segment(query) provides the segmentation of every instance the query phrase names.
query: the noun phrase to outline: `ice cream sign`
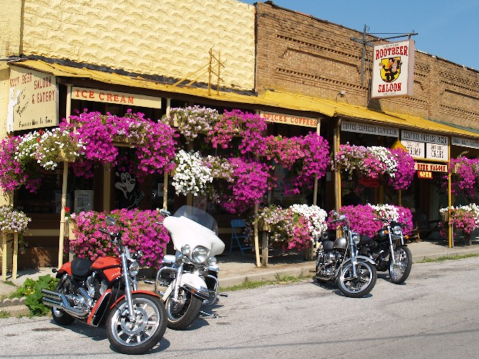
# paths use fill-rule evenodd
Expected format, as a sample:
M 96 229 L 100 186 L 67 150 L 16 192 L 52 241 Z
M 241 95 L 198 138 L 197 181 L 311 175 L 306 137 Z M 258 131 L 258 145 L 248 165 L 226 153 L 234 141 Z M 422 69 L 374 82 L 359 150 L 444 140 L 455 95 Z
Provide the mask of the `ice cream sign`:
M 414 54 L 415 52 L 414 41 L 409 39 L 404 41 L 379 45 L 374 46 L 373 55 L 372 83 L 371 92 L 371 98 L 381 98 L 395 96 L 413 96 L 414 64 Z

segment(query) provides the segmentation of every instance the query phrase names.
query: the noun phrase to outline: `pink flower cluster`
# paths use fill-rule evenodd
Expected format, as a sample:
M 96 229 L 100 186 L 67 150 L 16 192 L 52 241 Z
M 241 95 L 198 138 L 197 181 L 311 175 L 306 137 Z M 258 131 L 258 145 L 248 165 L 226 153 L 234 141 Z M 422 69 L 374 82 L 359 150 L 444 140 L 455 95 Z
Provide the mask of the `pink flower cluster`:
M 4 139 L 0 143 L 0 187 L 5 191 L 13 191 L 23 186 L 32 193 L 37 191 L 38 187 L 40 186 L 42 174 L 40 167 L 36 162 L 36 158 L 32 155 L 21 156 L 18 152 L 19 146 L 22 141 L 23 136 L 11 136 Z
M 383 147 L 368 147 L 343 144 L 336 155 L 332 159 L 331 164 L 333 168 L 340 166 L 342 170 L 346 171 L 352 177 L 354 171 L 358 171 L 362 175 L 369 178 L 378 178 L 382 175 L 388 176 L 388 184 L 397 190 L 408 188 L 414 179 L 415 169 L 415 163 L 411 155 L 405 150 L 400 148 L 391 150 Z
M 157 267 L 162 260 L 166 251 L 166 246 L 170 239 L 168 232 L 161 224 L 163 218 L 158 211 L 145 210 L 147 211 L 120 209 L 122 210 L 115 210 L 110 213 L 89 211 L 87 212 L 81 212 L 75 216 L 76 227 L 74 231 L 76 238 L 70 242 L 71 249 L 79 258 L 88 258 L 94 261 L 96 258 L 107 256 L 116 256 L 119 254 L 118 249 L 107 234 L 100 232 L 100 228 L 106 228 L 105 219 L 107 215 L 116 219 L 116 225 L 107 229 L 112 232 L 120 231 L 122 235 L 123 244 L 128 247 L 130 251 L 136 252 L 140 250 L 145 254 L 140 260 L 140 264 L 152 267 Z
M 380 218 L 392 219 L 390 214 L 379 211 L 372 206 L 368 204 L 366 205 L 356 205 L 344 206 L 339 209 L 338 213 L 346 216 L 350 223 L 351 229 L 361 235 L 366 235 L 372 237 L 383 227 L 383 223 Z M 394 221 L 404 224 L 403 234 L 407 235 L 411 233 L 413 227 L 412 214 L 409 208 L 388 205 L 393 208 L 397 215 Z M 333 223 L 334 218 L 330 215 L 328 219 L 328 229 L 336 229 L 338 225 L 337 223 Z
M 228 182 L 226 191 L 220 195 L 221 206 L 231 213 L 240 213 L 245 211 L 261 201 L 263 197 L 271 187 L 269 180 L 268 166 L 262 163 L 252 160 L 247 160 L 244 158 L 230 158 L 229 161 L 232 171 L 232 181 Z
M 172 162 L 175 155 L 175 134 L 173 128 L 163 122 L 155 122 L 144 117 L 142 113 L 132 113 L 130 109 L 124 117 L 120 117 L 109 114 L 103 115 L 98 112 L 89 112 L 85 111 L 77 116 L 70 116 L 71 126 L 65 122 L 60 126 L 75 128 L 73 135 L 79 142 L 83 143 L 85 147 L 80 160 L 74 163 L 73 167 L 76 174 L 82 176 L 93 176 L 91 170 L 95 163 L 110 164 L 117 164 L 118 149 L 114 142 L 129 142 L 136 150 L 137 165 L 139 172 L 145 174 L 160 173 L 171 170 L 174 166 Z
M 451 173 L 452 186 L 451 190 L 453 194 L 462 194 L 466 197 L 471 200 L 475 198 L 476 188 L 479 184 L 479 159 L 471 159 L 462 156 L 450 160 L 449 173 Z M 443 177 L 443 188 L 447 186 L 448 177 L 447 175 Z
M 299 213 L 295 212 L 291 208 L 283 209 L 281 207 L 272 205 L 272 206 L 261 208 L 254 220 L 258 222 L 259 229 L 269 232 L 269 239 L 271 244 L 281 244 L 283 251 L 294 249 L 301 250 L 309 248 L 312 238 L 312 234 L 310 230 L 309 219 Z M 252 231 L 249 230 L 250 236 L 249 240 L 252 241 Z

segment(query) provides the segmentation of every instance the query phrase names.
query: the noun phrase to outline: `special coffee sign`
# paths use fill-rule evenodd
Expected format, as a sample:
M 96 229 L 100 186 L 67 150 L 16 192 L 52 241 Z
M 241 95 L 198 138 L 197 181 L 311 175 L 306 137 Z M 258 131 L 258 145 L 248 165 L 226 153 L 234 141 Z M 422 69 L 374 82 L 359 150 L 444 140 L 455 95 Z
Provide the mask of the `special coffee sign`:
M 410 39 L 403 41 L 378 45 L 374 46 L 373 55 L 373 61 L 371 98 L 381 98 L 395 96 L 413 96 L 414 58 L 415 50 L 414 41 Z

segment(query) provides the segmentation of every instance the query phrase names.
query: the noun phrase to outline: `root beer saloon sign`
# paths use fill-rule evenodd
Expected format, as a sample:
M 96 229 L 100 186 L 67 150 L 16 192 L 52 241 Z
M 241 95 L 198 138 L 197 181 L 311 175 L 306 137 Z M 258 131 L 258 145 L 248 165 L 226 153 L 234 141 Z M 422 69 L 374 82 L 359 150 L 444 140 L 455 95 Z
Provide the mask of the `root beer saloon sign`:
M 413 96 L 414 64 L 414 54 L 415 52 L 414 41 L 409 39 L 404 41 L 379 45 L 374 46 L 373 61 L 371 98 L 381 98 L 395 96 Z

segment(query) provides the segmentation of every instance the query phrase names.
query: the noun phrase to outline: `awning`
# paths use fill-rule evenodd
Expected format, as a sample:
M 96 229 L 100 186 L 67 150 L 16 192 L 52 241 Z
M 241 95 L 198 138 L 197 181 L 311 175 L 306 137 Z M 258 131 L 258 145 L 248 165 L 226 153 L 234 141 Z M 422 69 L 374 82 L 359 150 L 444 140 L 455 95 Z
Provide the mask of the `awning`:
M 110 72 L 68 66 L 56 63 L 49 63 L 38 60 L 24 60 L 26 61 L 13 62 L 9 65 L 19 66 L 29 68 L 59 77 L 64 77 L 88 79 L 104 83 L 166 92 L 200 97 L 220 101 L 243 104 L 259 105 L 299 111 L 314 112 L 330 117 L 343 118 L 349 118 L 381 124 L 414 130 L 478 139 L 479 133 L 477 133 L 420 117 L 388 112 L 380 112 L 342 102 L 297 94 L 278 91 L 266 90 L 258 95 L 253 94 L 249 95 L 231 92 L 213 91 L 209 94 L 207 89 L 203 88 L 184 87 L 165 84 L 141 77 L 133 77 Z

